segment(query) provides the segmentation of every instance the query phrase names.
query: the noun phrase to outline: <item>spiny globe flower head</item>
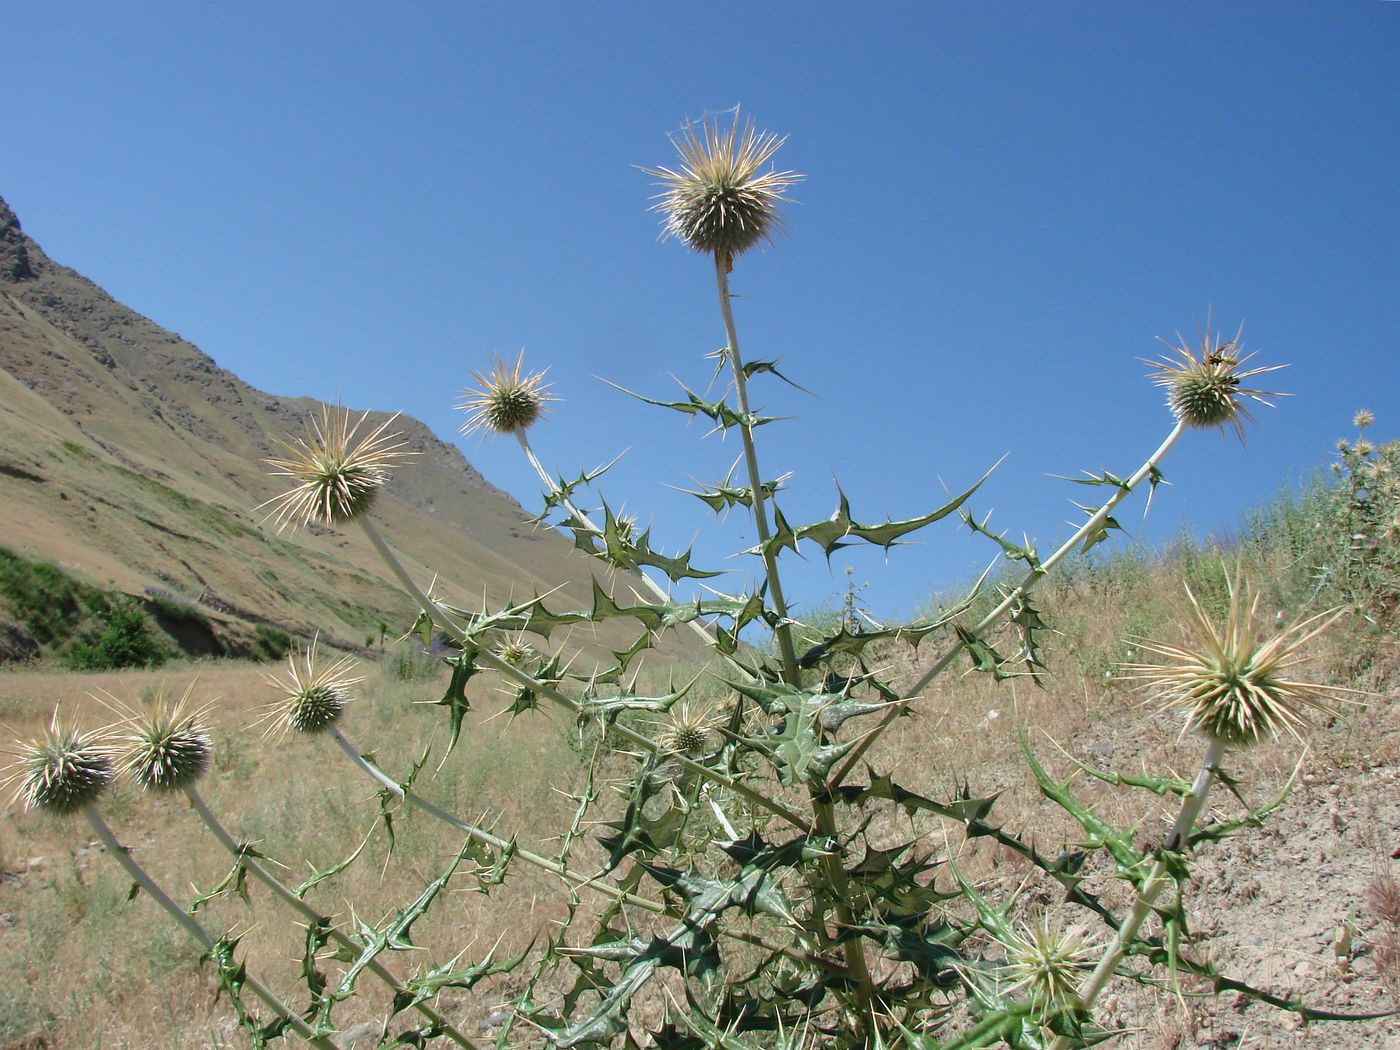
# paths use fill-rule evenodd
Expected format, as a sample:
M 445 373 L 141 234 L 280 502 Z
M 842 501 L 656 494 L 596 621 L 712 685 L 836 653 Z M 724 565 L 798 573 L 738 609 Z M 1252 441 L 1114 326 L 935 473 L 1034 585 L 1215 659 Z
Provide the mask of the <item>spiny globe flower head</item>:
M 726 127 L 718 116 L 702 119 L 698 125 L 690 121 L 670 138 L 678 153 L 677 167 L 642 168 L 643 172 L 656 178 L 663 189 L 652 208 L 663 216 L 664 237 L 674 236 L 698 252 L 715 255 L 727 265 L 737 256 L 762 241 L 770 241 L 783 224 L 777 206 L 788 199 L 785 192 L 804 176 L 771 167 L 769 163 L 787 137 L 756 129 L 750 121 L 741 122 L 737 107 Z
M 172 701 L 161 692 L 144 710 L 133 707 L 108 694 L 104 701 L 123 717 L 117 728 L 120 745 L 118 771 L 144 790 L 162 793 L 180 790 L 197 782 L 208 771 L 212 757 L 212 739 L 203 718 L 213 704 L 191 711 L 191 700 L 196 682 L 191 682 L 181 697 Z
M 289 478 L 295 483 L 291 489 L 261 505 L 272 508 L 267 517 L 277 522 L 279 531 L 286 527 L 303 527 L 313 523 L 338 524 L 352 520 L 369 509 L 380 488 L 389 480 L 389 466 L 415 453 L 406 449 L 400 434 L 387 431 L 397 416 L 391 416 L 362 435 L 359 431 L 368 418 L 368 411 L 352 422 L 352 413 L 339 407 L 322 406 L 320 417 L 311 417 L 304 436 L 278 441 L 286 456 L 267 460 L 273 476 Z
M 548 403 L 559 399 L 550 394 L 544 381 L 544 371 L 524 375 L 523 364 L 524 351 L 521 350 L 512 366 L 498 356 L 487 373 L 472 372 L 479 386 L 461 393 L 462 400 L 454 407 L 468 414 L 468 418 L 460 427 L 461 432 L 469 434 L 479 430 L 488 431 L 495 435 L 522 434 L 548 412 Z
M 1374 423 L 1374 415 L 1370 410 L 1362 409 L 1356 412 L 1353 418 L 1353 425 L 1362 431 Z
M 1265 638 L 1256 631 L 1260 594 L 1241 590 L 1227 574 L 1229 608 L 1224 623 L 1215 623 L 1187 586 L 1193 617 L 1194 647 L 1147 641 L 1140 642 L 1142 648 L 1166 659 L 1163 663 L 1126 665 L 1129 677 L 1141 681 L 1159 703 L 1187 711 L 1187 727 L 1228 747 L 1247 748 L 1285 731 L 1298 740 L 1310 709 L 1331 715 L 1356 691 L 1330 685 L 1306 683 L 1291 676 L 1294 669 L 1312 660 L 1307 645 L 1332 627 L 1345 612 L 1341 607 L 1321 612 Z
M 22 800 L 25 809 L 40 809 L 56 814 L 67 814 L 81 809 L 93 802 L 111 785 L 115 775 L 111 748 L 98 742 L 93 734 L 81 732 L 62 724 L 56 709 L 42 739 L 16 742 L 9 752 L 13 759 L 0 783 L 0 789 L 14 787 L 6 807 Z
M 1082 976 L 1096 962 L 1098 950 L 1081 927 L 1064 925 L 1045 913 L 1033 921 L 1008 930 L 1003 942 L 1007 958 L 1005 970 L 1014 982 L 1008 990 L 1012 994 L 1024 991 L 1028 999 L 1037 1006 L 1058 1010 L 1074 1002 Z
M 512 667 L 519 667 L 535 656 L 537 650 L 524 638 L 523 633 L 503 638 L 493 649 L 493 654 Z
M 682 755 L 691 756 L 703 754 L 707 749 L 711 734 L 717 724 L 715 716 L 705 707 L 692 708 L 688 702 L 682 702 L 669 712 L 667 721 L 664 726 L 661 741 L 667 749 Z
M 1178 333 L 1178 346 L 1162 342 L 1169 350 L 1158 359 L 1145 361 L 1154 369 L 1153 382 L 1166 390 L 1168 404 L 1175 418 L 1191 427 L 1230 429 L 1243 441 L 1245 423 L 1254 421 L 1244 401 L 1250 400 L 1272 407 L 1269 397 L 1283 396 L 1276 392 L 1246 387 L 1244 383 L 1253 377 L 1279 370 L 1282 365 L 1249 368 L 1244 367 L 1256 354 L 1243 355 L 1242 325 L 1234 338 L 1225 341 L 1209 332 L 1210 320 L 1207 316 L 1206 329 L 1200 333 L 1199 356 Z
M 277 732 L 284 736 L 288 731 L 310 733 L 324 732 L 338 720 L 351 699 L 350 689 L 365 678 L 354 674 L 356 659 L 348 654 L 326 664 L 321 658 L 317 638 L 311 644 L 302 654 L 289 653 L 287 673 L 281 675 L 269 673 L 263 677 L 266 683 L 283 694 L 281 698 L 267 707 L 262 721 L 268 722 L 268 733 Z

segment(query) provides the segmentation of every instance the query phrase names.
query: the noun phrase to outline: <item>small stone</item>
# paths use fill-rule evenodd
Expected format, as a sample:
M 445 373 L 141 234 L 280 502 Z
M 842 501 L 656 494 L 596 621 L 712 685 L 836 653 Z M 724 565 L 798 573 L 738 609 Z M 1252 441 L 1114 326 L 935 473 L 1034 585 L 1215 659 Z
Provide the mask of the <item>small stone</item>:
M 42 856 L 29 857 L 25 863 L 25 870 L 30 872 L 46 870 L 50 863 L 50 858 Z

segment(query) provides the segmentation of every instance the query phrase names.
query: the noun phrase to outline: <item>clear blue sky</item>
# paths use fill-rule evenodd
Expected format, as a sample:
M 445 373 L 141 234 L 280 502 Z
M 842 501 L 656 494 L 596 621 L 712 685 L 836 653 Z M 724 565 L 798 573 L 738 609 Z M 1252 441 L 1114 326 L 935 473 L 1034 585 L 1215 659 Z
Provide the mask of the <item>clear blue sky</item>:
M 774 359 L 818 400 L 769 382 L 754 392 L 760 407 L 793 420 L 761 430 L 764 473 L 796 472 L 782 506 L 793 523 L 827 516 L 839 477 L 859 517 L 914 516 L 1011 453 L 973 505 L 1048 549 L 1085 493 L 1047 475 L 1133 469 L 1171 426 L 1139 359 L 1213 314 L 1228 335 L 1241 323 L 1261 362 L 1290 364 L 1273 386 L 1296 394 L 1260 416 L 1244 450 L 1232 436 L 1194 433 L 1172 456 L 1149 521 L 1130 508 L 1119 519 L 1142 539 L 1223 528 L 1325 459 L 1357 408 L 1372 408 L 1380 440 L 1400 434 L 1400 2 L 1125 3 L 687 4 L 53 3 L 5 8 L 0 190 L 45 249 L 263 389 L 415 414 L 449 437 L 460 420 L 450 406 L 473 368 L 523 347 L 564 399 L 533 438 L 544 460 L 569 473 L 632 450 L 603 486 L 609 502 L 639 515 L 669 549 L 690 544 L 709 512 L 663 486 L 718 478 L 740 449 L 673 414 L 639 405 L 591 378 L 599 374 L 656 397 L 675 392 L 671 373 L 702 389 L 710 368 L 700 357 L 724 342 L 708 261 L 658 237 L 642 166 L 669 162 L 667 135 L 687 117 L 740 104 L 760 125 L 790 136 L 779 165 L 806 173 L 780 244 L 742 259 L 733 278 L 746 355 Z M 851 560 L 877 610 L 907 611 L 993 556 L 947 523 L 885 561 L 878 552 Z M 462 444 L 485 476 L 535 509 L 538 489 L 513 442 Z M 807 608 L 839 591 L 845 579 L 815 552 L 788 587 Z M 752 543 L 752 528 L 734 516 L 727 538 L 700 542 L 708 560 Z

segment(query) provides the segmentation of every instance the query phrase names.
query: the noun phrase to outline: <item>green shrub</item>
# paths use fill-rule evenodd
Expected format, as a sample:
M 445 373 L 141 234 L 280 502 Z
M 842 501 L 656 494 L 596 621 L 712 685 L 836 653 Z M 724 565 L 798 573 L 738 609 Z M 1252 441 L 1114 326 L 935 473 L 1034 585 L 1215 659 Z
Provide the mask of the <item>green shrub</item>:
M 111 604 L 107 613 L 105 627 L 92 642 L 78 640 L 67 650 L 66 663 L 75 670 L 108 670 L 135 667 L 159 667 L 165 663 L 169 654 L 153 629 L 147 616 L 135 600 L 126 598 Z

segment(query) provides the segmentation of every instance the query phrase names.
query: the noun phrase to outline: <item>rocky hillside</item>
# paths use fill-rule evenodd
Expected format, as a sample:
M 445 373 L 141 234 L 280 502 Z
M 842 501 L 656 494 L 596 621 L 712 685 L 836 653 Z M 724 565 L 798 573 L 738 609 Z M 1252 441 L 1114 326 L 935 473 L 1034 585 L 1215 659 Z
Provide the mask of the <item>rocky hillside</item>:
M 252 623 L 269 622 L 299 633 L 317 629 L 348 644 L 378 639 L 381 623 L 397 634 L 413 619 L 409 601 L 381 580 L 377 559 L 357 529 L 278 534 L 262 524 L 257 506 L 278 491 L 261 462 L 276 451 L 273 437 L 301 432 L 319 402 L 279 397 L 253 389 L 181 337 L 123 306 L 82 275 L 49 259 L 0 199 L 0 544 L 22 555 L 52 561 L 83 579 L 127 593 L 194 602 L 215 614 L 216 630 L 234 639 Z M 561 537 L 526 524 L 527 513 L 418 421 L 401 416 L 394 425 L 420 455 L 395 476 L 375 515 L 411 569 L 425 580 L 438 573 L 446 596 L 473 605 L 529 595 L 567 580 L 559 602 L 573 606 L 589 602 L 592 564 Z M 597 640 L 620 648 L 636 635 L 635 625 L 617 624 Z

